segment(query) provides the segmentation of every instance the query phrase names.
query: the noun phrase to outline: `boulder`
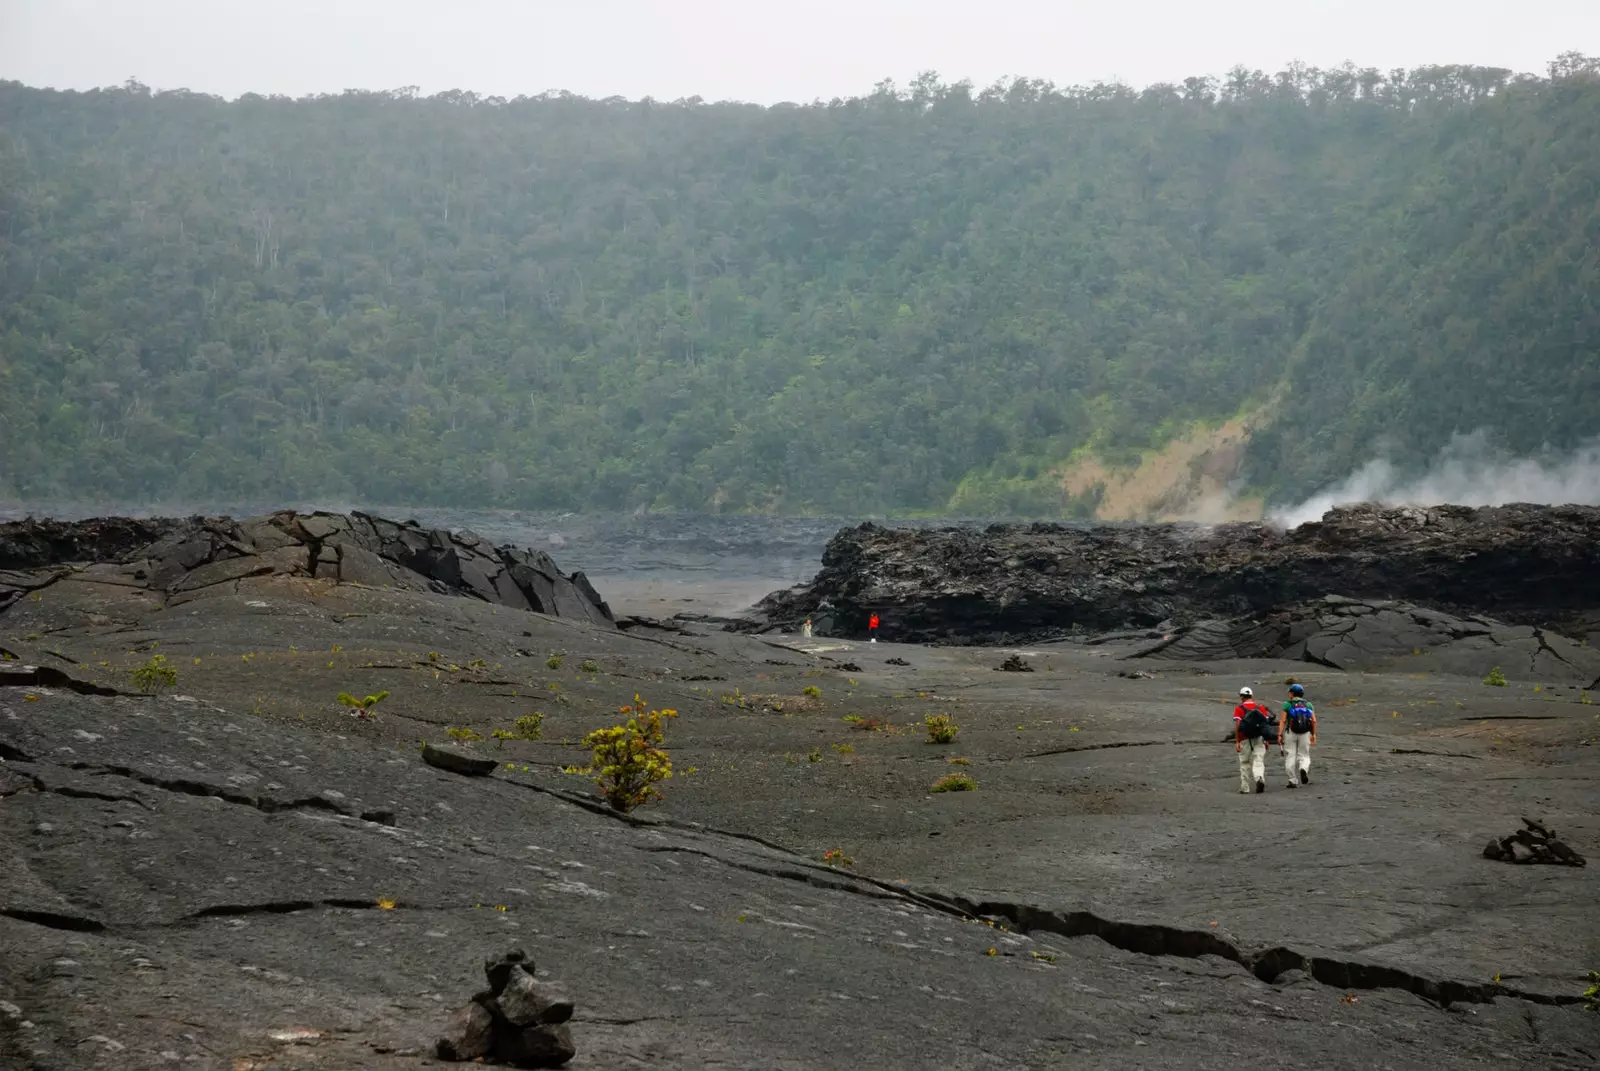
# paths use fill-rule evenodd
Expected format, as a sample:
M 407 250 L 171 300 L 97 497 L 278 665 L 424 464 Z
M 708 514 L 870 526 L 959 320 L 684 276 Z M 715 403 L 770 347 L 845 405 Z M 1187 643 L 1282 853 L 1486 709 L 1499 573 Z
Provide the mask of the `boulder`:
M 532 1026 L 511 1032 L 497 1032 L 493 1052 L 495 1059 L 517 1067 L 532 1068 L 558 1067 L 568 1063 L 577 1053 L 567 1024 Z
M 431 766 L 465 776 L 486 776 L 494 771 L 499 764 L 496 759 L 478 757 L 460 751 L 431 744 L 424 744 L 422 751 L 423 761 Z
M 520 966 L 513 966 L 497 999 L 501 1013 L 507 1021 L 517 1026 L 525 1026 L 543 1023 L 563 1023 L 571 1019 L 574 1008 L 570 1001 L 548 999 L 541 994 L 531 974 Z
M 463 1062 L 476 1060 L 489 1054 L 493 1046 L 493 1033 L 494 1021 L 489 1011 L 480 1004 L 470 1002 L 460 1010 L 448 1031 L 436 1042 L 436 1052 L 440 1059 Z

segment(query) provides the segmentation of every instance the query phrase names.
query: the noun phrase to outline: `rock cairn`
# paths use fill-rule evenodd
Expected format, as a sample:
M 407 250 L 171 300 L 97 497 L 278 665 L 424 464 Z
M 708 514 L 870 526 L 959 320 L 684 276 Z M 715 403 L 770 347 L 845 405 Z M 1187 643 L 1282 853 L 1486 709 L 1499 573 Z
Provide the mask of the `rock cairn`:
M 449 1033 L 437 1041 L 436 1054 L 442 1060 L 460 1062 L 479 1060 L 523 1068 L 545 1068 L 565 1065 L 576 1053 L 568 1024 L 574 1012 L 573 1002 L 543 994 L 534 978 L 535 964 L 521 949 L 514 949 L 499 957 L 485 960 L 485 972 L 490 988 L 475 994 L 458 1015 Z
M 1534 820 L 1522 817 L 1524 828 L 1506 837 L 1491 839 L 1483 851 L 1484 858 L 1519 864 L 1541 864 L 1585 867 L 1586 860 L 1558 838 L 1555 831 Z

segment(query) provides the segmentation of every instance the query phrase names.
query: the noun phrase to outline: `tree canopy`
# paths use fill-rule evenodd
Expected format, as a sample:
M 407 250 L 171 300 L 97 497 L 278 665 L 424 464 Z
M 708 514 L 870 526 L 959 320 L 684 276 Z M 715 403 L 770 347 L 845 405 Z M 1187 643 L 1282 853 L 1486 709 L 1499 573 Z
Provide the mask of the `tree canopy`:
M 1295 496 L 1348 472 L 1387 442 L 1403 457 L 1429 454 L 1456 433 L 1487 428 L 1512 450 L 1577 444 L 1600 427 L 1600 61 L 1569 53 L 1538 78 L 1484 67 L 1248 71 L 1168 85 L 1062 87 L 1024 78 L 981 89 L 927 75 L 858 98 L 799 106 L 382 92 L 228 100 L 136 84 L 78 94 L 0 83 L 0 495 L 137 500 L 328 498 L 427 505 L 863 513 L 970 510 L 1068 516 L 1093 507 L 1061 490 L 1060 466 L 1087 453 L 1123 465 L 1191 427 L 1270 405 L 1275 417 L 1251 439 L 1243 475 L 1264 493 Z

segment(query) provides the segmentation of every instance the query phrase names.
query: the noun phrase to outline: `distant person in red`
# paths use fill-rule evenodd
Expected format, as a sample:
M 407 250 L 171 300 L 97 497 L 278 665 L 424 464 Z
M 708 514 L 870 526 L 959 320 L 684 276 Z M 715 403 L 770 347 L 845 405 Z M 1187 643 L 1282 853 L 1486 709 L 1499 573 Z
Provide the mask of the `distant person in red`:
M 880 623 L 880 617 L 874 612 L 869 619 L 869 642 L 873 643 L 877 643 L 877 634 Z

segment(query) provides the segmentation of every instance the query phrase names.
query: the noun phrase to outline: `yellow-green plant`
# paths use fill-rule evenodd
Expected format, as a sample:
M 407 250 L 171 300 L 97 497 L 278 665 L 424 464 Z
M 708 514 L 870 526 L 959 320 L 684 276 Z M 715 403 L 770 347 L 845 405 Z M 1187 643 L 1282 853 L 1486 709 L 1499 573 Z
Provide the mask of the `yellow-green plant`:
M 164 689 L 174 686 L 177 680 L 177 674 L 164 655 L 154 654 L 148 661 L 137 667 L 131 673 L 131 678 L 136 689 L 156 696 Z
M 600 668 L 597 662 L 592 659 L 586 659 L 581 662 L 579 667 L 581 672 L 594 674 L 599 673 Z
M 851 857 L 843 853 L 842 849 L 836 848 L 826 852 L 823 857 L 824 863 L 832 867 L 839 867 L 848 868 L 853 867 L 855 860 Z
M 553 671 L 560 669 L 564 661 L 563 656 L 558 654 L 552 654 L 546 661 L 547 668 Z
M 1483 685 L 1501 687 L 1507 686 L 1508 682 L 1500 667 L 1497 666 L 1492 668 L 1488 674 L 1483 678 Z
M 955 739 L 959 731 L 959 727 L 951 716 L 947 714 L 927 714 L 924 719 L 929 743 L 950 743 Z
M 821 690 L 817 686 L 811 685 L 807 685 L 802 690 L 804 696 L 812 698 L 820 698 L 821 694 Z
M 483 736 L 469 727 L 448 727 L 446 733 L 449 737 L 460 742 L 469 743 L 483 740 Z
M 977 787 L 977 783 L 970 775 L 963 773 L 957 773 L 944 776 L 934 782 L 929 791 L 935 793 L 961 791 L 974 791 Z
M 542 722 L 545 714 L 537 712 L 517 717 L 511 730 L 496 729 L 490 734 L 497 740 L 497 747 L 503 747 L 503 742 L 508 739 L 533 741 L 542 738 Z
M 615 810 L 626 812 L 662 796 L 656 784 L 673 776 L 670 759 L 664 748 L 664 719 L 678 716 L 676 709 L 653 709 L 636 693 L 633 704 L 619 708 L 628 719 L 622 724 L 590 732 L 583 738 L 582 746 L 592 751 L 593 759 L 587 770 L 609 805 Z
M 375 718 L 375 707 L 390 695 L 389 691 L 385 690 L 374 694 L 370 694 L 359 698 L 347 693 L 340 693 L 336 698 L 339 703 L 352 709 L 352 716 L 364 718 Z

